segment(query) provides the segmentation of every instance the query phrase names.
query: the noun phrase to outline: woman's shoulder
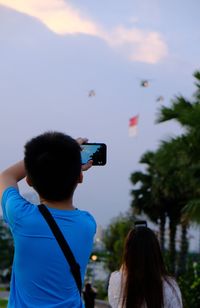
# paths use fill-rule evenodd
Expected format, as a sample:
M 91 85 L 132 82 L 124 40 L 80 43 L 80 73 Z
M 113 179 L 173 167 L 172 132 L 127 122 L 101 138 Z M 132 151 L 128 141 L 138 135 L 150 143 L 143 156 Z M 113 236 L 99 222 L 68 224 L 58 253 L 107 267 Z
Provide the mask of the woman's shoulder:
M 120 302 L 121 287 L 121 283 L 122 273 L 119 271 L 114 271 L 116 272 L 112 272 L 110 276 L 108 290 L 108 299 L 111 306 L 111 307 L 116 308 L 117 308 L 121 307 Z
M 164 280 L 163 285 L 163 289 L 165 306 L 163 307 L 168 307 L 181 308 L 182 306 L 182 298 L 180 289 L 175 279 L 171 277 L 166 277 Z
M 122 273 L 119 271 L 115 271 L 111 273 L 110 278 L 109 280 L 112 281 L 120 282 L 121 281 Z
M 120 270 L 116 270 L 118 271 L 113 271 L 110 276 L 111 277 L 121 277 L 121 273 L 122 274 Z
M 167 289 L 171 290 L 175 289 L 176 290 L 180 290 L 178 284 L 175 279 L 175 278 L 168 276 L 166 276 L 164 280 L 164 287 Z

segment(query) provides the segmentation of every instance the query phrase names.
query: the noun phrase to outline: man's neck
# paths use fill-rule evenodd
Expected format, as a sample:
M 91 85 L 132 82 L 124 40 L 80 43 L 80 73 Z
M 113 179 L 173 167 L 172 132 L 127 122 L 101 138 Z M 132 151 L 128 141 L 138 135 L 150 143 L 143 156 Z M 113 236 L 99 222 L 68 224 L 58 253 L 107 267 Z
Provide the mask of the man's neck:
M 50 201 L 43 199 L 45 198 L 40 198 L 40 203 L 42 203 L 48 206 L 48 207 L 57 209 L 62 210 L 75 210 L 75 207 L 73 205 L 73 200 L 71 199 L 66 200 L 62 201 Z

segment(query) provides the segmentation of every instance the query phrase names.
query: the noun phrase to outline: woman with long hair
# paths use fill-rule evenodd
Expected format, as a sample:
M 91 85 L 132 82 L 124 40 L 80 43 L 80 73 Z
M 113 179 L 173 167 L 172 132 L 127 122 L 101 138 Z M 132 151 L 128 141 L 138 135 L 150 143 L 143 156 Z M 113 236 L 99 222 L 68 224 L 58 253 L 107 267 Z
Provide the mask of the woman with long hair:
M 138 227 L 131 230 L 128 235 L 125 242 L 122 264 L 120 270 L 112 273 L 110 277 L 108 291 L 108 296 L 109 302 L 112 308 L 182 308 L 182 304 L 181 293 L 177 283 L 167 272 L 164 263 L 158 240 L 156 236 L 152 230 L 146 227 Z

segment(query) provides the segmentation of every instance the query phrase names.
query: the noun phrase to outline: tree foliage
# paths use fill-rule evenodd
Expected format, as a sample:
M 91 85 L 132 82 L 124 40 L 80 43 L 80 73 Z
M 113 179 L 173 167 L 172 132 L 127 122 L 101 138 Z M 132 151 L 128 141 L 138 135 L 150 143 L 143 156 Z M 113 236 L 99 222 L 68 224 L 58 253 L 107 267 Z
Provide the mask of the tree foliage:
M 105 231 L 104 237 L 103 240 L 107 253 L 107 257 L 105 261 L 106 266 L 111 272 L 119 269 L 121 264 L 122 259 L 122 255 L 124 244 L 125 239 L 130 229 L 133 227 L 134 221 L 132 214 L 129 214 L 123 215 L 122 214 L 115 218 L 114 218 Z
M 135 171 L 130 178 L 133 185 L 131 193 L 132 197 L 132 206 L 135 213 L 146 213 L 152 222 L 160 224 L 160 234 L 161 248 L 164 249 L 164 233 L 166 217 L 169 219 L 170 241 L 169 250 L 170 250 L 171 270 L 174 274 L 176 263 L 176 243 L 175 243 L 177 227 L 180 223 L 182 232 L 181 250 L 178 263 L 178 272 L 184 270 L 186 265 L 187 243 L 187 231 L 190 220 L 200 222 L 200 189 L 199 185 L 200 167 L 200 86 L 200 71 L 193 74 L 196 79 L 196 90 L 191 101 L 180 95 L 174 98 L 170 107 L 161 106 L 157 121 L 158 123 L 173 120 L 177 121 L 183 128 L 182 135 L 161 142 L 159 147 L 155 152 L 145 152 L 141 158 L 140 163 L 144 164 L 146 167 L 144 172 Z
M 178 156 L 176 160 L 178 167 L 177 182 L 179 186 L 183 185 L 184 191 L 188 193 L 187 200 L 183 211 L 188 217 L 194 221 L 199 222 L 200 220 L 200 211 L 199 207 L 200 201 L 200 189 L 199 185 L 200 167 L 200 105 L 200 72 L 196 71 L 194 75 L 196 81 L 195 84 L 197 88 L 195 92 L 191 101 L 186 100 L 184 97 L 180 96 L 176 97 L 176 99 L 172 101 L 171 107 L 162 107 L 159 114 L 157 121 L 160 122 L 164 122 L 170 120 L 176 120 L 185 130 L 181 137 L 177 137 L 175 141 L 177 144 L 177 152 L 180 157 Z M 169 147 L 172 142 L 169 141 Z M 181 193 L 178 194 L 181 196 Z
M 6 224 L 0 218 L 0 279 L 4 280 L 9 279 L 9 275 L 10 277 L 12 263 L 14 250 L 12 237 L 10 232 Z

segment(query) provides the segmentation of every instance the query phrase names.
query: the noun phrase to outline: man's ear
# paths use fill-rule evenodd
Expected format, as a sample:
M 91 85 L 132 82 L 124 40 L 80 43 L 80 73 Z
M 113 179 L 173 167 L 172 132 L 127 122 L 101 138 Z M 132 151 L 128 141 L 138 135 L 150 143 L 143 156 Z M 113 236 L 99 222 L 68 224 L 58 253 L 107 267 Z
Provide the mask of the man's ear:
M 26 177 L 26 181 L 29 186 L 32 187 L 32 183 L 31 179 L 27 176 Z
M 78 183 L 82 183 L 83 181 L 83 173 L 81 171 L 78 181 Z

